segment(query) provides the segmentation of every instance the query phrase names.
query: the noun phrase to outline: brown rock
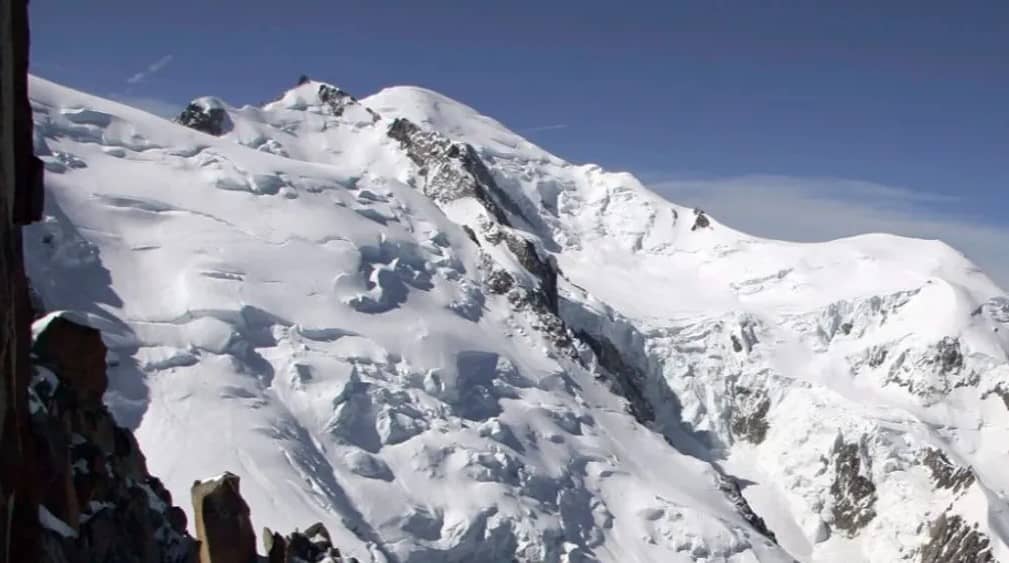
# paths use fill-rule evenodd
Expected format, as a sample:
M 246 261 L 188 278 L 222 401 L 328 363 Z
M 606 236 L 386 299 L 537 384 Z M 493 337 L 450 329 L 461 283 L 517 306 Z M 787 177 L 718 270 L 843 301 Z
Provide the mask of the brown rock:
M 192 488 L 195 524 L 200 547 L 199 563 L 255 563 L 257 559 L 255 547 L 255 536 L 251 524 L 249 507 L 239 493 L 239 476 L 229 473 L 225 473 L 219 477 L 204 481 L 196 481 Z
M 98 330 L 74 322 L 64 317 L 55 317 L 39 332 L 32 350 L 38 356 L 40 363 L 51 367 L 56 374 L 76 389 L 79 397 L 84 401 L 100 403 L 107 387 L 106 364 L 106 349 Z

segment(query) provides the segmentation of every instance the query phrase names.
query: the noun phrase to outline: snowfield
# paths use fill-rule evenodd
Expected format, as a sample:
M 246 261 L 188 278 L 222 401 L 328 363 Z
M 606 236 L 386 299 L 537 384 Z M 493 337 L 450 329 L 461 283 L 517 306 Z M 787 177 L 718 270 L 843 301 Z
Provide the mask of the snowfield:
M 187 109 L 186 126 L 32 77 L 36 151 L 46 163 L 46 219 L 26 230 L 25 251 L 33 286 L 46 310 L 75 310 L 103 332 L 109 349 L 110 389 L 104 399 L 120 422 L 134 430 L 151 467 L 178 499 L 187 499 L 193 481 L 228 471 L 238 474 L 256 526 L 284 530 L 324 522 L 340 549 L 364 562 L 543 562 L 1009 561 L 1009 298 L 962 255 L 943 243 L 872 234 L 814 245 L 765 240 L 732 230 L 701 210 L 680 207 L 647 190 L 633 176 L 565 162 L 470 108 L 427 89 L 396 86 L 359 101 L 329 84 L 307 81 L 265 106 L 235 108 L 216 98 L 199 98 Z

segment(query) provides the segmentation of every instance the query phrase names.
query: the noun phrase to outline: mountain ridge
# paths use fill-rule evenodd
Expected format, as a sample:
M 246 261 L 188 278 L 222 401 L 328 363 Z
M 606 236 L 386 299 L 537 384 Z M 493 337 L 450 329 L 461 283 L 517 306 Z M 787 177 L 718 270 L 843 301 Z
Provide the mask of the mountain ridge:
M 1009 378 L 997 287 L 946 244 L 874 235 L 815 245 L 789 245 L 736 233 L 701 212 L 667 203 L 628 174 L 566 163 L 463 105 L 416 88 L 391 88 L 359 101 L 309 81 L 261 108 L 197 100 L 197 110 L 223 109 L 230 122 L 219 141 L 156 122 L 150 116 L 33 79 L 38 151 L 52 174 L 50 220 L 26 242 L 33 279 L 88 263 L 111 274 L 105 288 L 123 296 L 72 295 L 62 287 L 39 288 L 48 305 L 94 311 L 125 370 L 107 400 L 118 419 L 137 429 L 141 444 L 172 444 L 172 433 L 195 437 L 195 428 L 177 422 L 181 412 L 245 402 L 203 424 L 272 428 L 275 439 L 233 438 L 236 466 L 256 476 L 266 459 L 269 473 L 311 483 L 298 493 L 320 518 L 359 531 L 335 530 L 336 543 L 365 549 L 374 560 L 638 560 L 786 560 L 784 553 L 762 539 L 747 511 L 766 518 L 778 542 L 800 560 L 913 560 L 973 538 L 969 522 L 991 521 L 980 534 L 1001 554 L 1005 482 L 987 477 L 999 419 L 998 392 Z M 936 424 L 947 426 L 939 447 L 983 477 L 950 496 L 921 480 L 929 474 L 921 444 L 935 441 Z M 410 495 L 444 482 L 518 494 L 516 508 L 490 493 L 492 513 L 463 508 L 447 493 L 408 507 L 388 496 L 393 482 Z M 654 462 L 683 468 L 692 486 L 674 486 L 630 459 L 655 449 Z M 256 516 L 278 502 L 269 477 L 260 475 L 249 500 Z M 154 454 L 149 462 L 168 484 L 185 481 L 171 454 Z M 922 499 L 908 518 L 882 511 L 909 486 Z M 138 273 L 145 270 L 173 300 L 167 308 L 146 299 Z M 857 405 L 870 396 L 883 414 L 900 413 L 888 431 Z M 433 335 L 435 354 L 405 340 L 395 325 Z M 940 520 L 949 532 L 938 546 L 916 519 Z M 207 239 L 193 243 L 146 234 L 151 227 Z M 297 502 L 265 518 L 307 519 Z M 272 283 L 305 300 L 300 306 L 267 289 Z M 207 375 L 227 381 L 211 392 L 201 390 Z M 822 465 L 803 439 L 830 453 Z M 951 407 L 959 404 L 982 407 L 974 418 Z M 805 403 L 838 413 L 835 425 Z M 478 325 L 491 349 L 466 334 Z M 555 451 L 559 448 L 581 462 L 566 466 Z M 398 118 L 419 124 L 392 134 Z M 453 435 L 449 443 L 434 439 L 437 427 Z M 305 279 L 264 268 L 276 263 Z M 287 462 L 267 452 L 280 443 Z M 390 502 L 384 508 L 367 499 L 370 493 Z M 662 434 L 635 438 L 648 425 Z M 893 534 L 915 538 L 892 546 Z M 557 524 L 535 525 L 529 514 Z M 608 392 L 618 389 L 636 408 Z M 206 459 L 181 471 L 192 475 Z M 630 409 L 638 418 L 608 413 Z M 329 408 L 316 395 L 334 397 Z

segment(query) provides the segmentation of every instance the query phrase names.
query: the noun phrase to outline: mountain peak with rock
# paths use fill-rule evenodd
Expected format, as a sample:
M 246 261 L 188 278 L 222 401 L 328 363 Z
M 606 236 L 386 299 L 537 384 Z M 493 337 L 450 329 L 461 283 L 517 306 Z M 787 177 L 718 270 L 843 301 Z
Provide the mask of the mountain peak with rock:
M 669 203 L 630 174 L 565 161 L 463 103 L 419 87 L 392 87 L 362 99 L 306 76 L 270 104 L 236 107 L 212 96 L 194 100 L 175 123 L 35 77 L 29 81 L 36 151 L 46 168 L 44 217 L 24 230 L 26 268 L 41 307 L 56 312 L 46 338 L 74 357 L 38 363 L 39 386 L 56 366 L 143 449 L 145 463 L 171 499 L 192 493 L 195 505 L 173 509 L 163 496 L 165 537 L 198 538 L 213 563 L 256 552 L 255 529 L 270 560 L 407 562 L 450 561 L 993 561 L 1007 557 L 1006 480 L 1000 467 L 1009 419 L 1009 318 L 1004 291 L 945 243 L 874 234 L 808 245 L 763 239 L 718 222 L 718 213 Z M 81 518 L 54 501 L 48 514 L 71 529 Z M 54 319 L 84 320 L 81 330 Z M 207 527 L 206 515 L 228 515 Z

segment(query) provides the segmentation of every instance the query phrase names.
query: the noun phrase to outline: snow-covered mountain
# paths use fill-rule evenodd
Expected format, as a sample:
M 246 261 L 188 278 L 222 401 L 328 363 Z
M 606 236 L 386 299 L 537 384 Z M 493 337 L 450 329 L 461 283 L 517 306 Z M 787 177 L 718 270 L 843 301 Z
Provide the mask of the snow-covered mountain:
M 238 473 L 256 525 L 284 529 L 323 521 L 344 551 L 364 561 L 412 562 L 473 561 L 1009 561 L 1009 474 L 1003 471 L 1009 440 L 1009 298 L 963 256 L 943 243 L 875 234 L 812 245 L 765 240 L 734 231 L 703 212 L 669 203 L 626 174 L 565 162 L 468 107 L 424 88 L 394 87 L 359 101 L 334 86 L 308 80 L 263 107 L 233 107 L 216 98 L 195 99 L 176 123 L 36 78 L 31 83 L 37 151 L 47 165 L 46 221 L 27 230 L 25 245 L 31 280 L 45 308 L 80 310 L 102 331 L 109 349 L 111 387 L 104 398 L 120 422 L 134 430 L 152 469 L 178 497 L 197 479 L 227 471 Z

